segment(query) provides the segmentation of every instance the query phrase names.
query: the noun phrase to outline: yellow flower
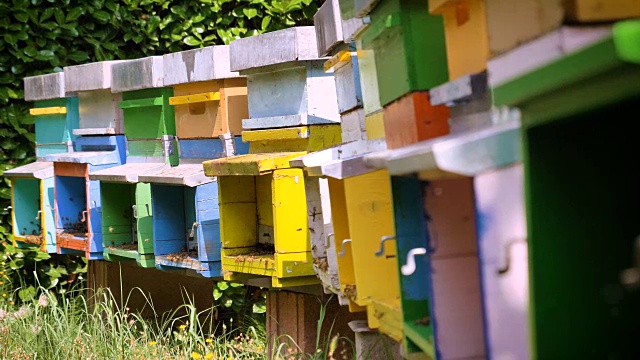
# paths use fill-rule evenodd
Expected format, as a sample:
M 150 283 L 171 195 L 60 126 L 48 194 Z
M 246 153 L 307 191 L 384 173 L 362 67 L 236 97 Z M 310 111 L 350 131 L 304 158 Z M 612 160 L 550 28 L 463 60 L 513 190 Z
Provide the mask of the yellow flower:
M 210 344 L 211 343 L 213 342 L 213 339 L 209 338 L 208 337 L 205 341 L 205 342 Z
M 2 296 L 5 297 L 8 295 L 5 293 L 3 293 Z
M 0 285 L 3 285 L 4 284 L 1 280 L 0 283 Z
M 147 344 L 150 346 L 153 346 L 157 344 L 157 342 L 155 341 L 151 341 Z
M 201 359 L 202 357 L 199 353 L 195 352 L 194 351 L 191 355 L 191 358 L 194 359 Z
M 186 326 L 187 325 L 180 325 L 179 328 L 181 330 L 185 330 Z
M 207 353 L 204 357 L 204 359 L 209 359 L 207 360 L 213 359 L 214 355 L 213 353 Z

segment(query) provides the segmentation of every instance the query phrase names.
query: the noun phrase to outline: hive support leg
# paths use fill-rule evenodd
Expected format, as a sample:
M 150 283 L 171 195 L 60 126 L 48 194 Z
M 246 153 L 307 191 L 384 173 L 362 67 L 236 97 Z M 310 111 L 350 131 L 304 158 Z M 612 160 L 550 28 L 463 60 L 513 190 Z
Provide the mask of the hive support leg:
M 295 293 L 286 291 L 270 290 L 267 296 L 267 321 L 266 326 L 270 349 L 269 354 L 275 355 L 275 351 L 280 343 L 288 343 L 298 351 L 311 354 L 315 353 L 319 349 L 328 349 L 328 344 L 335 335 L 339 335 L 338 346 L 334 353 L 336 358 L 342 358 L 341 354 L 347 354 L 346 358 L 350 358 L 354 350 L 352 346 L 355 341 L 354 334 L 348 325 L 349 321 L 366 319 L 366 313 L 349 313 L 348 308 L 339 304 L 336 296 Z M 318 338 L 318 321 L 324 307 L 324 315 L 317 348 L 315 343 Z
M 401 348 L 400 344 L 389 337 L 380 333 L 376 330 L 369 328 L 366 320 L 357 320 L 347 323 L 355 335 L 356 359 L 380 360 L 397 359 L 402 359 Z M 410 358 L 417 360 L 422 358 Z

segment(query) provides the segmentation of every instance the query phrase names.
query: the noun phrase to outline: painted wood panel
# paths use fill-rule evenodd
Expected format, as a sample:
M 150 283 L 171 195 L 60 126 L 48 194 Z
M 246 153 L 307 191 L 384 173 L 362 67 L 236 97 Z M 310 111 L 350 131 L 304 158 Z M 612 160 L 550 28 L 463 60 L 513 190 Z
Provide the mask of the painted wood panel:
M 449 132 L 449 108 L 444 105 L 432 106 L 430 102 L 428 92 L 414 92 L 403 97 L 384 108 L 384 132 L 388 148 L 393 149 L 402 147 L 439 136 L 447 135 Z
M 150 139 L 157 139 L 162 137 L 162 135 L 176 135 L 174 107 L 169 105 L 169 99 L 173 94 L 173 88 L 161 88 L 157 89 L 146 89 L 122 93 L 122 100 L 119 104 L 119 108 L 123 109 L 124 119 L 124 132 L 127 138 Z
M 307 217 L 307 206 L 305 192 L 305 179 L 302 169 L 278 169 L 273 172 L 272 185 L 272 197 L 275 251 L 281 253 L 310 252 L 311 248 L 309 237 L 309 225 Z
M 78 93 L 79 109 L 80 120 L 78 129 L 74 129 L 74 133 L 78 135 L 94 135 L 123 134 L 124 129 L 123 124 L 123 111 L 117 106 L 122 99 L 122 94 L 112 94 L 109 88 L 104 90 L 86 91 L 82 91 Z
M 429 15 L 427 2 L 418 0 L 392 0 L 379 3 L 370 14 L 371 24 L 362 33 L 362 48 L 374 52 L 380 102 L 383 107 L 411 91 L 427 90 L 448 81 L 447 64 L 443 22 L 440 16 Z M 425 62 L 431 65 L 424 66 Z
M 200 261 L 221 261 L 220 252 L 221 248 L 220 233 L 220 211 L 218 201 L 218 186 L 216 181 L 212 183 L 201 185 L 196 188 L 196 222 L 198 223 L 197 234 L 199 257 Z

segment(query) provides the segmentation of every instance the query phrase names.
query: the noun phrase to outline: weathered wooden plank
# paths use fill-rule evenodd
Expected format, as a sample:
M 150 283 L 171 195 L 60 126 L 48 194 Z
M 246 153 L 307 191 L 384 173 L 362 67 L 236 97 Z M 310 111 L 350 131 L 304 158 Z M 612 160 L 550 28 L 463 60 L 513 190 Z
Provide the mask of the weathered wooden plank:
M 101 62 L 97 62 L 71 66 L 67 66 L 63 68 L 64 72 L 65 92 L 80 92 L 98 90 L 109 90 L 111 87 L 111 69 L 112 65 L 122 61 L 103 61 Z
M 113 64 L 111 70 L 112 74 L 111 85 L 111 90 L 115 93 L 150 88 L 160 87 L 164 86 L 163 79 L 164 72 L 163 69 L 163 60 L 162 56 L 152 56 L 144 58 L 124 61 Z
M 119 182 L 134 183 L 138 182 L 138 178 L 140 175 L 166 167 L 167 165 L 163 163 L 128 163 L 126 164 L 94 172 L 89 175 L 90 180 L 99 180 L 109 182 Z
M 342 19 L 340 13 L 339 2 L 336 0 L 328 0 L 323 3 L 315 14 L 314 17 L 314 22 L 317 46 L 317 53 L 321 56 L 329 55 L 332 49 L 345 42 L 342 33 Z
M 315 32 L 315 28 L 311 26 L 299 26 L 235 40 L 230 45 L 230 64 L 231 71 L 240 71 L 260 67 L 288 62 L 317 59 L 318 55 Z M 260 48 L 260 52 L 255 50 Z
M 342 139 L 345 142 L 358 141 L 363 140 L 367 140 L 367 135 L 365 121 L 364 108 L 358 108 L 348 112 L 341 115 Z
M 34 162 L 32 163 L 4 171 L 3 176 L 10 178 L 18 177 L 21 178 L 28 178 L 43 179 L 53 177 L 54 173 L 53 164 L 52 162 Z
M 24 86 L 24 93 L 25 101 L 32 101 L 65 98 L 64 76 L 64 72 L 58 72 L 56 73 L 27 77 L 23 78 Z
M 293 151 L 302 152 L 322 150 L 341 143 L 341 130 L 340 126 L 334 125 L 315 125 L 309 127 L 309 138 L 305 139 L 293 139 L 285 140 L 281 139 L 276 141 L 271 140 L 257 141 L 250 142 L 249 149 L 250 153 L 292 152 Z
M 138 176 L 138 181 L 161 184 L 165 184 L 182 185 L 192 187 L 213 182 L 217 179 L 205 175 L 201 164 L 181 164 L 181 165 L 170 167 L 162 167 Z
M 230 71 L 230 45 L 215 45 L 201 48 L 167 54 L 163 56 L 163 68 L 164 86 L 207 81 L 238 77 L 239 73 Z
M 257 244 L 269 245 L 273 246 L 275 242 L 274 225 L 274 214 L 273 212 L 274 200 L 272 192 L 273 173 L 267 173 L 255 178 L 256 189 L 255 190 L 256 194 L 257 214 L 257 224 L 258 228 L 257 239 Z

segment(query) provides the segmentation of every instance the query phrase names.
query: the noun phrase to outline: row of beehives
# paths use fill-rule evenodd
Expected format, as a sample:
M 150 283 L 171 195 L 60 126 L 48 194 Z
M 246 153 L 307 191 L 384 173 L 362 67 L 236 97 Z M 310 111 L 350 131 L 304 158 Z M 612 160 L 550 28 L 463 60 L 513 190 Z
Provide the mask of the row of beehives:
M 503 354 L 526 359 L 528 352 L 528 287 L 519 112 L 495 108 L 518 106 L 530 117 L 533 98 L 593 75 L 588 71 L 608 71 L 622 63 L 615 54 L 625 36 L 612 37 L 609 25 L 562 27 L 565 11 L 575 22 L 605 21 L 640 15 L 639 1 L 616 1 L 595 12 L 585 12 L 584 1 L 565 2 L 526 0 L 513 9 L 511 2 L 491 0 L 445 1 L 383 0 L 376 2 L 326 1 L 315 17 L 315 28 L 294 28 L 232 42 L 230 47 L 215 47 L 145 59 L 65 68 L 65 89 L 58 74 L 24 81 L 28 101 L 46 98 L 29 92 L 30 81 L 62 99 L 36 102 L 38 155 L 46 160 L 5 174 L 13 177 L 14 234 L 19 241 L 38 242 L 62 253 L 80 251 L 94 259 L 135 259 L 143 266 L 192 269 L 206 276 L 240 280 L 255 276 L 271 277 L 273 286 L 286 287 L 321 282 L 327 291 L 335 292 L 352 311 L 367 311 L 369 326 L 403 342 L 406 352 L 421 352 L 442 358 L 481 358 Z M 73 140 L 73 153 L 53 154 L 66 150 L 66 141 Z M 548 14 L 532 20 L 531 13 Z

